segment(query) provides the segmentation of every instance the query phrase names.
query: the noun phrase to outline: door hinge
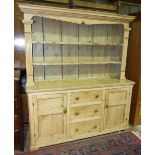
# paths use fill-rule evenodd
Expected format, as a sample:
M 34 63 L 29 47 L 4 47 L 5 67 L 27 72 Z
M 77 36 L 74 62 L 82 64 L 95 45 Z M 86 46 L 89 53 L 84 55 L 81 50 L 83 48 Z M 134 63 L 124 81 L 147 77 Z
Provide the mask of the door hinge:
M 34 103 L 33 101 L 33 105 L 34 107 Z

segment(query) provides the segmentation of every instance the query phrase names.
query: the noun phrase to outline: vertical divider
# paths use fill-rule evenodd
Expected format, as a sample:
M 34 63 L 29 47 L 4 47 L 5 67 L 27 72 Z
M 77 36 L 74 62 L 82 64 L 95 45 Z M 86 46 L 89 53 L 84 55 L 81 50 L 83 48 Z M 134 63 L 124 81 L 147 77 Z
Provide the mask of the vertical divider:
M 33 46 L 34 46 L 32 42 L 31 49 L 32 47 L 32 53 L 31 54 L 32 58 L 32 62 L 34 62 L 34 56 L 33 55 L 34 51 Z M 34 65 L 32 65 L 32 77 L 34 82 L 35 80 L 34 74 L 35 76 L 34 71 Z M 31 29 L 32 29 L 32 28 L 31 27 Z
M 94 39 L 94 25 L 92 25 L 92 61 L 94 61 L 93 54 L 94 56 L 94 45 L 93 47 Z M 94 75 L 94 65 L 92 63 L 92 78 Z
M 80 66 L 79 61 L 79 23 L 78 25 L 78 65 L 77 63 L 78 67 L 77 65 L 78 73 L 77 77 L 78 76 L 79 79 L 79 73 L 80 75 L 79 70 Z
M 62 44 L 60 45 L 61 47 L 61 70 L 62 80 L 63 78 L 63 55 L 62 48 Z M 60 28 L 61 34 L 60 33 L 61 37 L 61 42 L 62 42 L 62 21 L 59 22 L 61 22 L 60 26 L 61 26 Z
M 42 29 L 43 41 L 44 42 L 44 19 L 42 16 Z M 44 48 L 44 44 L 43 42 L 43 47 L 42 45 L 43 51 L 43 60 L 45 63 L 45 57 Z M 44 81 L 45 79 L 45 73 L 46 75 L 45 70 L 45 64 L 43 70 L 44 68 Z
M 107 58 L 108 52 L 107 48 L 108 44 L 107 46 L 108 42 L 108 34 L 109 36 L 108 31 L 109 26 L 110 25 L 106 24 L 106 55 L 105 62 L 106 60 L 105 70 L 105 74 L 107 77 L 108 65 L 108 60 Z

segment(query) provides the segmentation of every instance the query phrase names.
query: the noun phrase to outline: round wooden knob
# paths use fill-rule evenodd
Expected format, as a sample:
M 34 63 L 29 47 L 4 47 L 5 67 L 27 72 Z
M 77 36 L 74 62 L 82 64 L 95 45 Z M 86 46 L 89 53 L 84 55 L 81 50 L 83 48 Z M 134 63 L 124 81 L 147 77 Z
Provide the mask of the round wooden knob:
M 74 98 L 77 100 L 79 100 L 79 97 Z
M 65 113 L 67 113 L 67 109 L 65 107 L 64 112 Z
M 80 130 L 76 128 L 75 131 L 78 132 Z
M 97 128 L 97 125 L 96 125 L 92 128 L 95 129 Z
M 79 115 L 79 112 L 75 112 L 75 115 Z
M 98 109 L 95 109 L 94 112 L 97 113 L 98 111 Z
M 95 98 L 99 98 L 99 95 L 96 95 Z

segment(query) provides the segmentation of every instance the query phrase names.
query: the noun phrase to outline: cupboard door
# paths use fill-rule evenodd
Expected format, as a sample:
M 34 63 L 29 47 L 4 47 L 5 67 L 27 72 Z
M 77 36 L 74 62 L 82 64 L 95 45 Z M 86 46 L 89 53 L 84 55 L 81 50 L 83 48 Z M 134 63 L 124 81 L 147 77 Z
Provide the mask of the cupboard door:
M 128 90 L 127 88 L 122 88 L 120 89 L 111 89 L 106 91 L 106 104 L 105 111 L 104 128 L 106 128 L 116 126 L 124 126 L 126 123 L 127 110 L 128 98 L 129 95 Z
M 47 142 L 51 142 L 57 139 L 65 138 L 66 134 L 66 96 L 62 94 L 50 94 L 52 95 L 48 95 L 36 96 L 34 98 L 34 119 L 35 125 L 34 123 L 35 133 L 35 142 L 41 144 Z

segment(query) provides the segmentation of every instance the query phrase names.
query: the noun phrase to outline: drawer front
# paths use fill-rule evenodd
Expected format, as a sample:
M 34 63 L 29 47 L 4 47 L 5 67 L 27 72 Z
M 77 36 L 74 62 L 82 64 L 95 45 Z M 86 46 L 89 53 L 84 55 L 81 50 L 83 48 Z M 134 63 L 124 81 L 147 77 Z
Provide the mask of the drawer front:
M 71 93 L 71 103 L 81 102 L 86 101 L 93 101 L 102 100 L 102 91 L 83 91 L 81 92 L 77 92 Z
M 98 120 L 93 120 L 95 121 L 88 121 L 84 122 L 86 121 L 83 122 L 71 124 L 71 135 L 74 136 L 86 134 L 93 132 L 96 132 L 100 130 L 100 122 L 102 121 Z
M 107 90 L 106 93 L 106 104 L 109 106 L 113 106 L 117 105 L 126 104 L 127 102 L 128 90 L 124 88 L 120 89 L 115 89 Z
M 101 115 L 101 105 L 99 104 L 97 105 L 85 106 L 79 107 L 71 108 L 71 113 L 70 111 L 71 116 L 71 120 L 80 119 L 84 118 L 84 119 L 88 117 L 99 116 Z

